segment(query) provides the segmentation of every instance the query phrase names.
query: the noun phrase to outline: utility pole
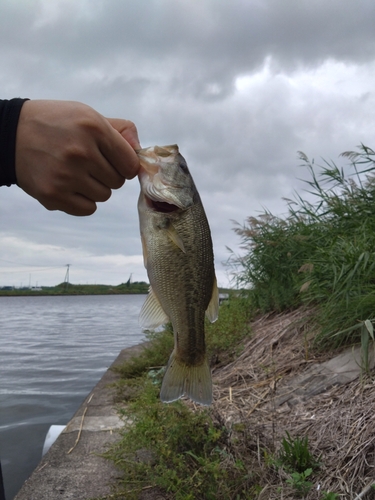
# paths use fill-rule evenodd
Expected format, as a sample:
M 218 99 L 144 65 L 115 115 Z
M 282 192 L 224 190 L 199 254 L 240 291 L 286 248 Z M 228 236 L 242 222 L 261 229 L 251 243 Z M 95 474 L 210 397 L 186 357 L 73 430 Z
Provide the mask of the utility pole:
M 132 274 L 134 273 L 131 273 L 128 280 L 126 284 L 127 287 L 130 287 L 131 283 Z
M 66 264 L 67 269 L 66 272 L 64 280 L 64 284 L 65 286 L 64 285 L 65 290 L 67 290 L 69 283 L 69 272 L 70 264 Z

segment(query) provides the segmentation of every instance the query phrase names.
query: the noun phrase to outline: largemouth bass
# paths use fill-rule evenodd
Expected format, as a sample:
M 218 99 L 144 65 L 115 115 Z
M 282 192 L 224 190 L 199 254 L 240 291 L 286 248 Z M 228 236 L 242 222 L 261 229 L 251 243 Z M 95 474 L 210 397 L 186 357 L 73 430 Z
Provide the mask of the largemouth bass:
M 144 261 L 151 287 L 140 314 L 141 327 L 153 329 L 170 321 L 173 327 L 175 343 L 163 380 L 160 395 L 161 401 L 168 402 L 176 400 L 185 395 L 196 402 L 205 405 L 212 404 L 212 384 L 210 367 L 206 358 L 204 324 L 206 314 L 211 323 L 217 319 L 219 300 L 214 268 L 214 260 L 210 228 L 199 195 L 185 160 L 180 153 L 177 145 L 160 147 L 156 146 L 137 151 L 141 166 L 139 177 L 141 188 L 138 206 Z

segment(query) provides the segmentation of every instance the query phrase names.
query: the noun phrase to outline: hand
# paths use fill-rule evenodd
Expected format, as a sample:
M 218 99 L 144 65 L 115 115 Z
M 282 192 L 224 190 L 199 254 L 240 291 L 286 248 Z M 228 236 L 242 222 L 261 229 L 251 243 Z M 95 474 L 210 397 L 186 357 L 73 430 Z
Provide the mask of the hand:
M 68 101 L 32 100 L 25 102 L 22 108 L 18 124 L 16 143 L 16 174 L 18 185 L 27 193 L 35 198 L 49 210 L 60 210 L 72 215 L 82 216 L 94 213 L 96 209 L 96 203 L 108 200 L 111 195 L 111 190 L 120 188 L 126 180 L 138 175 L 139 161 L 134 149 L 140 148 L 136 127 L 131 121 L 116 119 L 107 119 L 88 106 L 81 103 Z

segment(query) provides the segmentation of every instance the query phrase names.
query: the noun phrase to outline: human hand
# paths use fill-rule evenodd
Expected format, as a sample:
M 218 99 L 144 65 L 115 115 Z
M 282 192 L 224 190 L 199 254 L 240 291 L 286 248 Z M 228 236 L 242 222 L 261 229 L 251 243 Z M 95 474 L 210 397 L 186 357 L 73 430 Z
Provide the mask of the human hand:
M 41 100 L 30 100 L 23 104 L 18 124 L 16 143 L 16 175 L 18 185 L 27 193 L 35 198 L 48 210 L 60 210 L 72 215 L 83 216 L 93 214 L 96 209 L 96 203 L 108 200 L 111 195 L 111 190 L 120 188 L 126 180 L 138 175 L 139 161 L 134 149 L 140 148 L 136 127 L 131 121 L 117 119 L 107 119 L 88 106 L 78 102 Z

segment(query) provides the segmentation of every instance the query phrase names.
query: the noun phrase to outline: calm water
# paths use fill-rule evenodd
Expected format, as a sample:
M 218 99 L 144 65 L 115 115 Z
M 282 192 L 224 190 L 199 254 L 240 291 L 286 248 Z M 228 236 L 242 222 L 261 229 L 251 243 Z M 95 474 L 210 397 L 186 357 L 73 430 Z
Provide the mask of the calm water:
M 66 424 L 95 385 L 122 349 L 141 342 L 144 338 L 138 323 L 139 311 L 145 299 L 145 295 L 127 295 L 109 296 L 23 297 L 0 297 L 0 454 L 7 500 L 12 500 L 24 482 L 40 461 L 44 439 L 51 424 Z

